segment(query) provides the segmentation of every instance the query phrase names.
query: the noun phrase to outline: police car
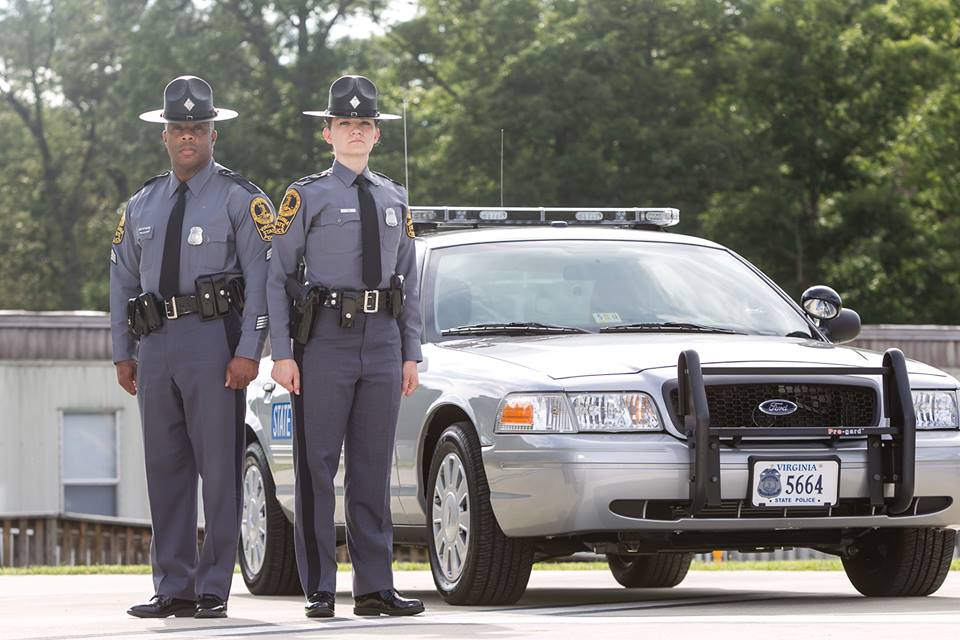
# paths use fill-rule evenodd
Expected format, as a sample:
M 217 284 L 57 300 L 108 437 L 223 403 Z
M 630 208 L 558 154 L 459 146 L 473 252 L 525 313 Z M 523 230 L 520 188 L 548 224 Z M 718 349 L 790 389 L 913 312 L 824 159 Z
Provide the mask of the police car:
M 525 591 L 533 561 L 585 551 L 605 554 L 614 577 L 625 587 L 671 587 L 683 581 L 694 553 L 720 549 L 752 551 L 804 546 L 838 555 L 852 584 L 866 596 L 923 596 L 937 591 L 947 575 L 960 522 L 960 440 L 957 379 L 892 350 L 881 354 L 843 345 L 858 335 L 861 319 L 827 286 L 810 287 L 798 303 L 742 257 L 715 242 L 663 231 L 680 220 L 676 209 L 501 209 L 414 207 L 424 327 L 420 388 L 402 402 L 392 478 L 392 512 L 395 542 L 427 546 L 436 588 L 450 604 L 514 603 Z M 268 378 L 269 362 L 262 363 L 261 376 L 248 390 L 248 442 L 244 476 L 245 497 L 240 558 L 244 580 L 256 595 L 298 592 L 292 533 L 294 486 L 290 398 Z M 342 535 L 343 500 L 335 511 Z M 336 481 L 342 498 L 343 467 Z

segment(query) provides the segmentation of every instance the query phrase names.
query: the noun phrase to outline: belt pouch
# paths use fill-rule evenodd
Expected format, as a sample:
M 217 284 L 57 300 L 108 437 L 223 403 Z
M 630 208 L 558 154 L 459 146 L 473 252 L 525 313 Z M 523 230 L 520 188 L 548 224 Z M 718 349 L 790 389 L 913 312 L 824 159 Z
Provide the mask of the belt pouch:
M 389 301 L 391 313 L 394 318 L 398 318 L 402 311 L 404 300 L 404 291 L 403 287 L 404 281 L 403 276 L 395 273 L 391 278 L 391 286 L 389 294 Z
M 213 278 L 209 277 L 202 277 L 195 280 L 197 307 L 198 305 L 198 312 L 202 320 L 209 320 L 218 317 L 217 308 L 217 290 Z
M 340 302 L 340 326 L 343 328 L 351 328 L 357 313 L 357 298 L 349 297 L 344 294 Z
M 143 331 L 142 335 L 146 335 L 151 332 L 161 327 L 163 323 L 163 315 L 161 312 L 160 305 L 152 294 L 146 292 L 139 295 L 136 299 L 136 308 L 143 326 Z
M 233 277 L 228 283 L 228 288 L 229 300 L 241 315 L 243 313 L 245 298 L 245 280 L 241 277 Z
M 217 317 L 228 316 L 230 309 L 230 304 L 228 286 L 225 276 L 213 279 L 213 283 L 216 295 L 214 299 Z

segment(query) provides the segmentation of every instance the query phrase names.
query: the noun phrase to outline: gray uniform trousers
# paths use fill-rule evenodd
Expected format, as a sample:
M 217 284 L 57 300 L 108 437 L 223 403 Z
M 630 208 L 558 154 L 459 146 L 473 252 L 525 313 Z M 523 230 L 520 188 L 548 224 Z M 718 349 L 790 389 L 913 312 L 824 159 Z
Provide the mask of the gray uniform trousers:
M 300 579 L 305 593 L 336 590 L 335 479 L 343 446 L 345 469 L 345 508 L 348 549 L 353 567 L 353 594 L 358 595 L 393 588 L 392 563 L 392 522 L 390 508 L 390 485 L 402 371 L 400 337 L 397 321 L 388 313 L 358 314 L 352 328 L 339 327 L 339 310 L 321 308 L 309 343 L 294 350 L 301 375 L 301 396 L 292 396 L 295 430 L 293 441 L 296 477 L 295 547 Z
M 244 448 L 244 392 L 224 387 L 226 365 L 232 356 L 240 334 L 240 318 L 233 311 L 225 319 L 202 322 L 196 314 L 165 321 L 162 328 L 140 339 L 137 390 L 142 421 L 149 502 L 154 525 L 151 552 L 155 593 L 188 600 L 205 593 L 228 599 L 237 551 L 242 504 L 241 465 Z M 205 535 L 199 557 L 197 547 L 197 476 L 202 477 Z

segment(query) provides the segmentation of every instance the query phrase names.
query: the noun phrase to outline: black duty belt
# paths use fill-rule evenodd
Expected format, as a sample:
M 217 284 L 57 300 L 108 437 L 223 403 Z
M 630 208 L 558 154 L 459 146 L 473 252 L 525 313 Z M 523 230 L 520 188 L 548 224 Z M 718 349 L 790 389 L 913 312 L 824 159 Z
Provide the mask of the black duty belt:
M 162 300 L 165 317 L 170 320 L 174 320 L 186 315 L 198 313 L 200 308 L 197 299 L 197 295 L 187 295 L 183 296 L 175 296 L 171 298 Z
M 391 311 L 390 301 L 391 289 L 357 290 L 323 289 L 318 303 L 323 307 L 337 309 L 341 308 L 343 299 L 348 298 L 357 301 L 357 312 L 371 314 L 383 311 Z

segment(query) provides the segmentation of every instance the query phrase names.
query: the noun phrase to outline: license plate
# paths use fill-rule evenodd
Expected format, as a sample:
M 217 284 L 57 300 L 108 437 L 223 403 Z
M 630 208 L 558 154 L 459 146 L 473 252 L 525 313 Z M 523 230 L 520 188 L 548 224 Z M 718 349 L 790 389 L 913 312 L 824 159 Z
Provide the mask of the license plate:
M 835 505 L 838 499 L 839 475 L 839 458 L 809 460 L 797 459 L 762 459 L 750 458 L 750 469 L 751 500 L 753 505 L 759 507 L 819 507 Z

